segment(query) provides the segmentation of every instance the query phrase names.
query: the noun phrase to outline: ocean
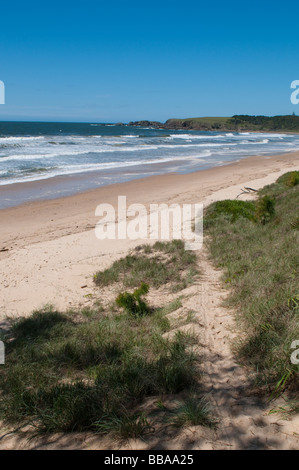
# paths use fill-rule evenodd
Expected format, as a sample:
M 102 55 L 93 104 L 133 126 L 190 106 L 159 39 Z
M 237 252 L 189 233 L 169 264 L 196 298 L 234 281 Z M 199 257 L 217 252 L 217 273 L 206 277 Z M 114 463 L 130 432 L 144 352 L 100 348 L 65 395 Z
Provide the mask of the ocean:
M 171 172 L 186 173 L 222 165 L 248 156 L 278 154 L 299 150 L 299 135 L 276 133 L 226 132 L 216 132 L 158 129 L 90 123 L 0 122 L 0 208 L 7 207 L 33 200 L 59 197 L 113 183 L 126 181 L 137 178 Z M 19 183 L 30 183 L 39 181 L 39 185 L 32 189 L 32 185 L 22 185 L 22 189 L 15 191 Z

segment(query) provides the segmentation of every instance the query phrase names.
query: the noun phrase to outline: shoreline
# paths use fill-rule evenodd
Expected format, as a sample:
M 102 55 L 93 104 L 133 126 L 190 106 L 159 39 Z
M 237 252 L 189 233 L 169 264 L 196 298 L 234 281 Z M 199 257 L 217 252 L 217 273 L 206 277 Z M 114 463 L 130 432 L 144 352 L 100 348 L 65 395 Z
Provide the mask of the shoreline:
M 225 167 L 249 158 L 257 157 L 258 158 L 288 155 L 295 152 L 285 152 L 282 154 L 278 152 L 270 155 L 264 153 L 262 156 L 256 155 L 251 155 L 232 160 L 223 161 L 219 164 L 215 164 L 209 163 L 201 168 L 189 171 L 169 171 L 169 163 L 157 163 L 153 166 L 149 165 L 143 165 L 142 172 L 135 169 L 131 168 L 129 173 L 118 172 L 118 170 L 86 172 L 66 175 L 58 175 L 38 180 L 19 182 L 4 185 L 0 185 L 0 212 L 6 209 L 10 209 L 28 204 L 65 199 L 69 197 L 100 190 L 107 187 L 129 183 L 139 180 L 147 180 L 151 178 L 161 177 L 173 175 L 177 176 L 195 174 L 214 169 Z M 105 182 L 99 183 L 98 177 Z M 114 180 L 108 182 L 107 179 Z
M 287 155 L 299 152 L 299 150 L 282 153 L 278 152 L 270 154 L 241 156 L 240 158 L 232 160 L 224 161 L 220 164 L 213 165 L 203 168 L 190 171 L 167 171 L 168 163 L 158 163 L 154 166 L 148 165 L 144 165 L 144 172 L 134 170 L 134 167 L 130 169 L 130 173 L 119 173 L 120 177 L 124 177 L 124 181 L 117 181 L 100 184 L 94 184 L 90 186 L 93 175 L 100 175 L 103 179 L 115 176 L 118 170 L 112 171 L 100 171 L 76 173 L 65 175 L 58 175 L 37 180 L 11 183 L 12 184 L 4 184 L 0 185 L 0 199 L 9 197 L 19 193 L 19 199 L 29 194 L 38 193 L 39 190 L 46 191 L 46 196 L 39 196 L 35 198 L 25 200 L 24 202 L 8 204 L 7 206 L 0 207 L 0 212 L 6 209 L 10 209 L 32 203 L 61 199 L 86 193 L 92 191 L 96 191 L 107 186 L 120 185 L 138 180 L 144 180 L 161 176 L 174 175 L 188 175 L 231 165 L 247 159 L 256 157 L 258 158 L 280 156 Z M 76 190 L 72 189 L 77 183 L 81 183 L 81 189 L 77 188 Z M 129 179 L 125 178 L 129 175 Z M 59 194 L 65 192 L 67 194 Z
M 242 166 L 243 162 L 247 168 L 247 163 L 252 163 L 255 167 L 261 161 L 277 158 L 286 160 L 289 156 L 291 160 L 299 155 L 299 150 L 289 152 L 258 155 L 251 155 L 234 160 L 229 160 L 222 164 L 184 173 L 176 172 L 168 172 L 145 176 L 139 176 L 125 181 L 108 183 L 97 187 L 93 187 L 65 195 L 59 195 L 47 198 L 45 197 L 26 201 L 12 206 L 4 207 L 0 207 L 0 215 L 5 211 L 13 210 L 17 208 L 47 203 L 52 201 L 61 202 L 68 199 L 80 197 L 81 195 L 95 193 L 103 191 L 107 188 L 119 186 L 124 188 L 139 181 L 153 181 L 156 179 L 164 179 L 175 177 L 182 179 L 190 176 L 203 174 L 228 167 L 234 167 L 236 164 Z M 91 172 L 77 173 L 79 174 L 60 175 L 38 180 L 12 183 L 0 185 L 0 197 L 2 197 L 2 192 L 6 191 L 12 193 L 35 189 L 42 185 L 49 188 L 58 181 L 61 184 L 72 185 L 76 180 L 80 181 L 84 175 L 87 181 L 90 176 Z M 165 166 L 164 163 L 159 166 Z M 140 173 L 135 172 L 140 175 Z
M 2 274 L 0 284 L 0 323 L 7 316 L 27 315 L 46 304 L 53 304 L 60 309 L 90 305 L 92 297 L 99 294 L 93 283 L 93 274 L 100 269 L 105 269 L 115 260 L 125 255 L 136 246 L 149 240 L 98 240 L 95 235 L 95 226 L 100 217 L 95 217 L 95 208 L 102 203 L 107 203 L 117 207 L 117 197 L 124 194 L 127 198 L 127 205 L 134 203 L 142 203 L 148 209 L 150 204 L 172 203 L 185 204 L 203 203 L 205 207 L 213 201 L 230 198 L 234 199 L 240 194 L 242 187 L 247 186 L 258 189 L 273 182 L 282 174 L 299 168 L 299 152 L 282 155 L 251 157 L 222 166 L 187 174 L 167 174 L 115 184 L 54 200 L 37 201 L 1 210 L 0 257 L 0 270 Z M 245 194 L 241 199 L 249 198 Z
M 191 154 L 170 156 L 166 152 L 161 161 L 155 157 L 154 159 L 133 161 L 131 166 L 127 161 L 124 165 L 114 162 L 112 166 L 105 167 L 105 164 L 99 168 L 94 162 L 82 167 L 78 170 L 74 164 L 72 168 L 58 166 L 59 170 L 53 172 L 43 171 L 43 168 L 28 167 L 28 175 L 22 179 L 12 167 L 10 178 L 1 180 L 0 191 L 0 211 L 7 208 L 16 207 L 23 204 L 38 201 L 54 200 L 99 189 L 103 187 L 146 178 L 150 176 L 160 176 L 174 173 L 180 175 L 195 173 L 224 166 L 256 156 L 260 158 L 267 156 L 282 155 L 288 155 L 299 151 L 297 139 L 291 150 L 289 146 L 293 144 L 284 141 L 284 145 L 278 145 L 279 140 L 269 142 L 270 137 L 275 135 L 279 131 L 269 131 L 265 135 L 269 138 L 264 141 L 241 141 L 241 147 L 250 143 L 256 144 L 260 142 L 269 143 L 270 148 L 266 150 L 259 146 L 255 152 L 253 147 L 232 151 L 226 148 L 221 152 L 209 148 L 205 154 L 206 143 L 198 145 L 202 153 L 195 156 Z M 264 134 L 264 132 L 255 130 L 246 132 L 245 134 Z M 106 137 L 116 137 L 127 136 L 121 132 L 116 136 L 108 133 Z M 83 134 L 86 138 L 91 136 L 97 137 L 83 129 Z M 187 131 L 184 127 L 178 129 L 174 128 L 168 131 Z M 222 135 L 220 130 L 213 130 L 217 137 Z M 221 146 L 227 144 L 211 143 L 212 146 Z M 133 125 L 131 132 L 135 134 L 135 128 L 140 126 Z M 136 137 L 146 137 L 137 133 Z M 162 147 L 172 147 L 163 143 Z M 192 142 L 188 147 L 196 145 Z M 235 141 L 232 145 L 239 145 Z M 54 170 L 57 163 L 53 163 Z M 39 135 L 32 138 L 41 138 Z M 173 147 L 181 147 L 177 144 Z M 63 141 L 61 145 L 67 143 Z M 287 130 L 284 134 L 288 134 Z
M 250 178 L 255 178 L 257 171 L 265 177 L 268 173 L 266 169 L 273 169 L 273 165 L 283 165 L 299 167 L 299 151 L 272 155 L 251 156 L 235 161 L 231 161 L 226 164 L 184 174 L 176 173 L 165 173 L 160 175 L 148 176 L 119 183 L 114 183 L 65 196 L 48 199 L 43 199 L 25 202 L 15 206 L 0 209 L 1 224 L 0 241 L 0 250 L 10 241 L 4 234 L 14 235 L 13 241 L 20 240 L 30 234 L 30 228 L 28 224 L 34 227 L 41 226 L 47 229 L 58 229 L 62 232 L 72 226 L 73 233 L 80 231 L 87 225 L 95 223 L 94 213 L 97 206 L 102 203 L 112 204 L 117 207 L 117 195 L 126 195 L 128 204 L 141 202 L 148 208 L 150 203 L 158 203 L 165 202 L 165 198 L 174 202 L 174 193 L 180 192 L 180 198 L 185 194 L 186 203 L 191 201 L 187 194 L 193 189 L 193 185 L 200 184 L 200 191 L 197 202 L 201 202 L 202 198 L 206 197 L 206 191 L 211 193 L 220 189 L 227 183 L 243 184 Z M 17 183 L 22 190 L 25 185 L 39 186 L 40 180 L 28 183 Z M 75 216 L 78 220 L 76 225 L 70 224 L 71 220 Z M 22 229 L 21 236 L 14 236 L 19 234 L 21 218 L 22 220 Z M 54 177 L 66 180 L 66 177 Z M 37 213 L 40 220 L 35 219 Z

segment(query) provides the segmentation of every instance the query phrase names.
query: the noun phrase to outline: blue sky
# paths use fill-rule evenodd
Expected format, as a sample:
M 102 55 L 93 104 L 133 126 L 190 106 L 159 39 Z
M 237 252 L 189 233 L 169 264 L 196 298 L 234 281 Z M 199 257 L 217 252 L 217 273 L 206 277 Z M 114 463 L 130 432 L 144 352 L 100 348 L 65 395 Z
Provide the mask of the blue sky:
M 227 116 L 235 114 L 299 114 L 299 107 L 290 103 L 291 82 L 299 78 L 299 37 L 298 32 L 299 4 L 294 2 L 252 1 L 248 2 L 152 1 L 148 2 L 68 1 L 22 1 L 0 3 L 0 78 L 6 85 L 6 104 L 0 106 L 0 120 L 22 120 L 110 122 L 146 119 L 163 121 L 172 117 L 182 118 L 200 116 Z

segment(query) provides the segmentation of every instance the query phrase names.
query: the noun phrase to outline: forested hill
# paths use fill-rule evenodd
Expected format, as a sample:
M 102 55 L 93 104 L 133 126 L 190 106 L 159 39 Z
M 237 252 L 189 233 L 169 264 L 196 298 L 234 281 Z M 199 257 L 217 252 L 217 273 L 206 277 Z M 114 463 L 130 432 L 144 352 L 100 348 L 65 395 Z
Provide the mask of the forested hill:
M 170 119 L 163 123 L 155 121 L 140 121 L 130 122 L 129 125 L 137 126 L 172 129 L 216 130 L 239 131 L 280 131 L 299 132 L 299 116 L 293 115 L 285 115 L 269 117 L 265 116 L 235 115 L 231 117 L 208 117 L 181 119 Z

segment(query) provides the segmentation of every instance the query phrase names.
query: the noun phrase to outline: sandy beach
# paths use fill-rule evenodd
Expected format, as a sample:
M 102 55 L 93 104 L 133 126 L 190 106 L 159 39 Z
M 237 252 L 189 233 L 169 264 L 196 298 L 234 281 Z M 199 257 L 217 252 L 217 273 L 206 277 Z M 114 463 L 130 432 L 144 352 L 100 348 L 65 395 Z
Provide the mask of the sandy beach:
M 144 464 L 201 465 L 202 450 L 299 450 L 299 75 L 293 63 L 299 48 L 299 36 L 290 25 L 290 8 L 284 3 L 277 10 L 262 2 L 248 4 L 246 11 L 224 2 L 195 2 L 191 5 L 162 2 L 99 2 L 69 3 L 54 1 L 50 4 L 30 2 L 2 2 L 0 93 L 0 450 L 100 450 L 100 465 L 128 465 L 136 469 Z M 299 13 L 299 4 L 293 4 L 292 17 Z
M 169 174 L 105 187 L 65 198 L 28 204 L 1 211 L 0 262 L 1 275 L 0 294 L 0 327 L 6 329 L 6 316 L 13 317 L 27 315 L 46 304 L 51 304 L 62 310 L 80 306 L 88 307 L 103 294 L 93 283 L 93 275 L 97 270 L 105 268 L 139 244 L 140 240 L 97 240 L 94 229 L 97 221 L 95 210 L 97 205 L 104 202 L 116 205 L 118 195 L 126 195 L 129 203 L 142 203 L 147 206 L 151 203 L 202 203 L 206 206 L 214 201 L 229 198 L 254 198 L 255 194 L 240 194 L 245 186 L 257 189 L 274 182 L 282 173 L 299 169 L 299 152 L 269 157 L 252 157 L 225 166 L 186 175 Z M 216 431 L 200 426 L 191 426 L 174 434 L 161 429 L 146 439 L 130 439 L 124 442 L 116 442 L 110 438 L 84 433 L 56 434 L 29 440 L 26 433 L 16 434 L 10 429 L 2 426 L 0 438 L 0 449 L 123 449 L 127 450 L 146 449 L 214 450 L 219 449 L 297 449 L 299 444 L 298 431 L 298 414 L 287 420 L 270 412 L 274 405 L 252 393 L 246 370 L 237 363 L 230 345 L 239 334 L 235 328 L 233 312 L 223 307 L 223 301 L 228 295 L 221 282 L 221 271 L 213 266 L 205 247 L 199 252 L 199 263 L 203 274 L 198 281 L 183 291 L 184 303 L 174 314 L 174 319 L 183 318 L 192 308 L 197 314 L 191 330 L 201 337 L 204 391 L 220 423 Z M 168 302 L 172 298 L 162 290 L 149 300 L 159 305 Z M 284 405 L 278 401 L 276 407 Z
M 0 285 L 0 319 L 10 316 L 28 315 L 33 310 L 50 303 L 60 309 L 89 304 L 90 294 L 95 294 L 92 276 L 97 270 L 105 268 L 113 261 L 141 242 L 130 240 L 98 240 L 95 235 L 95 225 L 98 219 L 95 215 L 95 210 L 98 204 L 109 203 L 117 208 L 117 197 L 124 194 L 127 198 L 127 203 L 142 203 L 147 207 L 152 203 L 180 203 L 203 203 L 205 206 L 214 201 L 229 198 L 235 198 L 240 194 L 242 187 L 247 186 L 257 189 L 273 182 L 284 172 L 299 169 L 299 152 L 284 155 L 252 157 L 223 166 L 185 175 L 170 174 L 140 179 L 125 183 L 111 185 L 72 196 L 60 199 L 27 203 L 17 207 L 1 210 L 0 259 L 1 280 Z

